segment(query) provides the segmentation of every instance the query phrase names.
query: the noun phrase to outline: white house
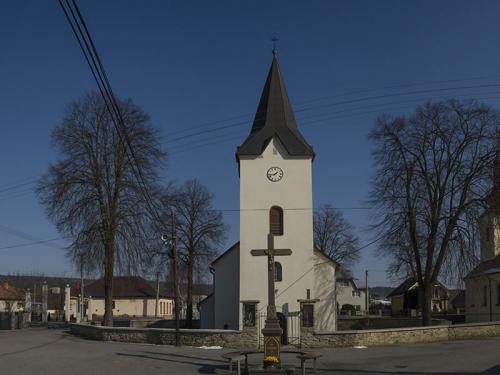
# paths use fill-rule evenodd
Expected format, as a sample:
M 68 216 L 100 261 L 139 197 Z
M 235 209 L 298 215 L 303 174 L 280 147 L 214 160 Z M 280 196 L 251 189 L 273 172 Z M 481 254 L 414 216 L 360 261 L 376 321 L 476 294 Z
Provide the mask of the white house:
M 236 156 L 240 181 L 240 240 L 231 247 L 212 263 L 214 278 L 214 293 L 201 303 L 201 327 L 240 329 L 257 324 L 256 319 L 261 319 L 266 310 L 268 298 L 267 256 L 252 256 L 251 249 L 267 249 L 267 237 L 269 233 L 274 235 L 276 249 L 291 249 L 292 254 L 288 256 L 276 256 L 275 288 L 276 306 L 285 336 L 293 320 L 301 316 L 301 323 L 318 331 L 334 331 L 336 324 L 336 316 L 334 284 L 336 263 L 323 254 L 314 250 L 313 237 L 312 166 L 315 154 L 298 129 L 275 55 L 272 62 L 249 135 L 237 149 Z
M 336 294 L 338 310 L 341 314 L 352 314 L 351 310 L 347 308 L 349 305 L 353 307 L 356 315 L 367 314 L 366 299 L 366 289 L 357 284 L 356 280 L 351 276 L 342 272 L 338 272 L 338 275 L 336 279 Z
M 147 281 L 140 277 L 126 276 L 128 277 L 114 277 L 113 282 L 113 316 L 117 317 L 121 316 L 134 317 L 154 317 L 156 306 L 156 292 Z M 104 314 L 104 279 L 100 279 L 92 283 L 85 287 L 84 291 L 87 301 L 86 315 L 89 320 L 101 318 Z M 167 319 L 171 319 L 173 315 L 173 299 L 160 294 L 157 313 L 160 318 Z
M 15 312 L 24 311 L 25 301 L 25 292 L 22 290 L 6 283 L 0 285 L 0 312 L 8 312 L 10 313 Z

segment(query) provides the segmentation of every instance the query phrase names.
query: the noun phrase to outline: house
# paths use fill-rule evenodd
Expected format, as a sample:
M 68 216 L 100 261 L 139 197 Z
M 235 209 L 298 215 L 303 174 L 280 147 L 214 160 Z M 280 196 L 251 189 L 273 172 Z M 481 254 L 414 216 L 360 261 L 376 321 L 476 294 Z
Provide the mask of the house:
M 239 175 L 240 201 L 240 239 L 211 263 L 214 281 L 214 293 L 200 303 L 202 328 L 226 328 L 240 330 L 259 326 L 264 321 L 268 303 L 268 260 L 265 252 L 274 240 L 274 248 L 280 250 L 280 254 L 274 257 L 275 305 L 283 334 L 282 343 L 295 338 L 291 328 L 300 326 L 313 330 L 325 332 L 336 330 L 336 311 L 335 292 L 331 281 L 335 280 L 336 262 L 313 248 L 313 232 L 312 165 L 315 153 L 298 128 L 276 57 L 274 52 L 271 64 L 250 132 L 237 149 L 235 174 Z
M 72 310 L 72 315 L 76 317 L 78 307 L 75 307 L 76 301 L 79 296 L 81 278 L 74 278 L 58 277 L 39 275 L 0 275 L 0 283 L 7 283 L 16 287 L 26 292 L 29 296 L 30 301 L 31 319 L 36 321 L 42 320 L 43 310 L 46 306 L 46 311 L 49 320 L 65 320 L 65 314 L 64 309 L 65 301 L 65 290 L 66 286 L 70 287 Z M 83 284 L 87 285 L 94 280 L 85 279 Z M 46 290 L 46 300 L 44 295 L 44 287 Z
M 212 285 L 200 283 L 194 283 L 192 286 L 193 310 L 193 320 L 200 320 L 199 303 L 212 293 Z M 181 305 L 180 318 L 185 320 L 186 316 L 187 306 L 186 302 L 187 285 L 180 280 L 179 290 L 180 294 Z M 174 296 L 174 288 L 172 282 L 160 282 L 160 294 L 167 296 Z M 156 282 L 150 281 L 149 283 L 156 289 Z
M 336 295 L 338 312 L 342 315 L 349 315 L 353 314 L 360 315 L 367 313 L 366 298 L 366 288 L 357 284 L 357 280 L 347 273 L 343 271 L 339 271 L 336 280 Z
M 113 317 L 154 317 L 156 305 L 156 291 L 146 280 L 141 277 L 135 276 L 122 276 L 113 278 Z M 99 319 L 104 316 L 104 279 L 100 279 L 83 288 L 87 300 L 86 313 L 87 318 L 92 320 Z M 165 319 L 173 319 L 173 299 L 161 293 L 158 302 L 158 316 Z
M 402 283 L 387 296 L 391 301 L 392 316 L 399 316 L 403 315 L 408 316 L 416 316 L 421 305 L 418 289 L 418 283 L 415 277 L 410 277 L 402 282 Z M 436 313 L 441 312 L 446 312 L 448 309 L 449 296 L 448 289 L 443 284 L 436 282 L 432 290 L 431 311 Z
M 465 309 L 466 305 L 465 300 L 465 290 L 461 289 L 456 289 L 458 290 L 450 290 L 450 304 L 449 302 L 450 312 L 452 312 L 458 314 L 465 314 Z
M 465 298 L 466 322 L 477 322 L 500 321 L 500 154 L 497 155 L 494 165 L 494 174 L 493 188 L 487 198 L 488 207 L 481 216 L 479 222 L 480 246 L 480 262 L 465 278 Z
M 3 283 L 5 284 L 0 284 L 0 312 L 15 313 L 24 311 L 25 301 L 25 294 L 23 290 L 15 287 L 7 283 Z

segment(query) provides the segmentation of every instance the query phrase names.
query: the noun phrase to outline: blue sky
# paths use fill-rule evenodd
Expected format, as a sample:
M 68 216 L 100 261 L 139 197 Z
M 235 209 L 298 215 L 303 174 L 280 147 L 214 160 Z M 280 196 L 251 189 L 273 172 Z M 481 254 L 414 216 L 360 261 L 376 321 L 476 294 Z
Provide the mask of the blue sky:
M 234 151 L 249 130 L 271 59 L 271 37 L 277 34 L 279 61 L 300 128 L 317 153 L 313 171 L 314 206 L 324 203 L 349 208 L 366 206 L 373 168 L 367 136 L 377 116 L 384 112 L 405 113 L 424 101 L 455 95 L 463 98 L 476 97 L 498 107 L 500 95 L 500 16 L 500 3 L 493 1 L 251 1 L 106 1 L 80 1 L 80 8 L 94 37 L 115 92 L 122 97 L 131 97 L 152 116 L 152 121 L 165 135 L 165 149 L 171 153 L 164 172 L 164 179 L 181 181 L 196 176 L 216 195 L 215 206 L 221 209 L 238 209 L 238 177 Z M 56 156 L 50 140 L 51 130 L 60 122 L 65 105 L 96 86 L 56 0 L 38 1 L 5 2 L 0 13 L 0 222 L 0 248 L 28 243 L 28 239 L 43 240 L 59 237 L 31 190 L 31 181 L 42 173 Z M 59 248 L 63 242 L 0 249 L 0 273 L 75 274 Z M 388 261 L 377 256 L 372 245 L 366 249 L 354 273 L 360 278 L 368 268 L 372 285 L 391 285 L 384 272 Z M 354 225 L 362 243 L 368 243 L 373 235 L 366 229 L 373 220 L 369 210 L 345 209 L 344 214 Z M 227 242 L 232 244 L 238 237 L 238 213 L 225 211 L 224 218 L 231 229 Z M 227 125 L 225 129 L 193 137 L 177 139 L 194 132 Z

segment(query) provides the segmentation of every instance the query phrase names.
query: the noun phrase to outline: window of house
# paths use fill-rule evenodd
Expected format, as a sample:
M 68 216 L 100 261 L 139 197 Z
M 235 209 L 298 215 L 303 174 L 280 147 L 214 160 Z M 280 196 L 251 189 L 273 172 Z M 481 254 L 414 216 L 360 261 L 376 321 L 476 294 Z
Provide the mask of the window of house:
M 358 290 L 353 290 L 352 292 L 352 296 L 355 297 L 360 297 L 360 291 Z
M 282 281 L 282 267 L 281 263 L 277 262 L 275 262 L 274 267 L 275 267 L 274 269 L 275 281 L 277 282 Z
M 487 306 L 488 304 L 487 287 L 488 286 L 484 286 L 483 289 L 483 306 Z
M 283 209 L 277 206 L 273 206 L 270 210 L 269 217 L 269 221 L 270 227 L 269 229 L 271 234 L 276 235 L 283 235 L 284 231 L 283 230 Z
M 439 299 L 439 292 L 437 287 L 434 287 L 432 290 L 432 298 L 435 299 Z
M 115 301 L 113 299 L 112 304 L 112 308 L 115 309 L 116 307 Z
M 314 325 L 314 305 L 310 304 L 303 304 L 302 307 L 302 323 L 303 327 L 313 327 Z
M 346 287 L 350 286 L 349 285 L 349 282 L 346 280 L 338 280 L 338 282 L 339 286 Z
M 255 327 L 256 321 L 256 304 L 254 303 L 244 303 L 243 306 L 243 322 L 245 327 Z

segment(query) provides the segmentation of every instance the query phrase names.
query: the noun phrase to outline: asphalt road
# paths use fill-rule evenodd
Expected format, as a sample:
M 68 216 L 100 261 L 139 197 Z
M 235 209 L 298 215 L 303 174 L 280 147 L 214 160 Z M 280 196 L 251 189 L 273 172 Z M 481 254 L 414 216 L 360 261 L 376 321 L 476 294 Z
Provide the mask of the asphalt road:
M 0 331 L 0 375 L 50 375 L 85 375 L 188 374 L 205 374 L 222 373 L 227 367 L 219 355 L 229 349 L 209 350 L 197 348 L 163 346 L 101 342 L 85 340 L 73 336 L 64 331 L 38 328 L 18 331 Z M 318 374 L 374 375 L 391 374 L 419 375 L 423 374 L 438 375 L 450 374 L 459 375 L 467 374 L 500 375 L 500 337 L 491 339 L 473 340 L 429 344 L 407 345 L 361 349 L 349 348 L 320 350 L 323 355 L 318 364 Z M 284 363 L 298 363 L 293 355 L 284 356 Z M 261 358 L 255 357 L 253 361 L 257 362 Z

